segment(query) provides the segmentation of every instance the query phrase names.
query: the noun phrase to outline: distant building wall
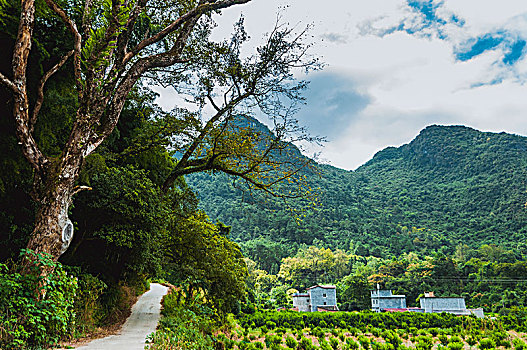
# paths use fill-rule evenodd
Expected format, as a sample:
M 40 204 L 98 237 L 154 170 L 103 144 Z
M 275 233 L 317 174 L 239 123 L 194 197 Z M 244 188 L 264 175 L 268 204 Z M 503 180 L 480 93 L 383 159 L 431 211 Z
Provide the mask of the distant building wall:
M 304 312 L 309 312 L 310 310 L 310 299 L 309 294 L 305 293 L 302 294 L 298 293 L 292 295 L 293 301 L 293 307 L 297 309 L 297 311 Z
M 393 295 L 391 290 L 372 290 L 371 293 L 371 305 L 373 311 L 379 312 L 386 308 L 387 309 L 402 309 L 406 308 L 406 299 L 405 295 Z
M 469 310 L 471 313 L 472 314 L 478 318 L 484 318 L 484 310 L 481 308 L 477 309 L 469 309 Z
M 336 308 L 337 304 L 336 295 L 336 288 L 333 286 L 316 286 L 308 288 L 308 292 L 310 300 L 310 310 L 313 312 L 317 311 L 319 306 L 323 307 L 326 306 L 332 306 Z
M 426 311 L 424 312 L 450 312 L 461 311 L 466 310 L 466 307 L 464 298 L 452 297 L 454 298 L 430 297 L 424 297 L 420 298 L 420 307 Z

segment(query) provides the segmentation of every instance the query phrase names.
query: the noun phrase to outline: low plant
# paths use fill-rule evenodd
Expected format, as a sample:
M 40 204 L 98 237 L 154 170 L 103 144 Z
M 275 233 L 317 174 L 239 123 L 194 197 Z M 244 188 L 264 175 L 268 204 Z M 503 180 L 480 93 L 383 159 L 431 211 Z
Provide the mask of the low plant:
M 488 349 L 492 349 L 496 347 L 496 343 L 491 339 L 487 338 L 484 338 L 479 341 L 479 348 L 483 350 Z
M 298 343 L 293 337 L 289 336 L 287 336 L 285 340 L 287 347 L 294 349 L 297 347 Z
M 60 340 L 71 335 L 75 328 L 74 297 L 78 288 L 77 279 L 67 274 L 61 264 L 54 262 L 48 254 L 37 254 L 29 250 L 23 250 L 21 254 L 25 262 L 20 265 L 9 266 L 0 263 L 0 348 L 5 350 L 12 349 L 25 349 L 33 347 L 45 347 L 55 344 Z M 41 271 L 49 271 L 43 275 Z
M 515 350 L 527 350 L 527 344 L 525 342 L 518 338 L 515 338 L 513 341 L 513 345 Z
M 358 343 L 351 338 L 346 338 L 345 343 L 345 348 L 351 350 L 355 350 L 359 349 L 359 343 Z

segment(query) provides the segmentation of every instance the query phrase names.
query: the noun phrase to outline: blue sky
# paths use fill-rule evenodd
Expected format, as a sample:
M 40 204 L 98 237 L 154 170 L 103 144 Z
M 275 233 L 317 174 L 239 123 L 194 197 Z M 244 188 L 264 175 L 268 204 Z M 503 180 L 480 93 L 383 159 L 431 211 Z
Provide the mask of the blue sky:
M 298 114 L 299 119 L 314 134 L 326 136 L 328 141 L 323 149 L 311 149 L 321 152 L 321 157 L 331 164 L 347 169 L 354 169 L 368 160 L 380 149 L 407 143 L 429 124 L 466 125 L 485 131 L 510 132 L 527 136 L 527 0 L 449 0 L 437 1 L 425 0 L 327 0 L 323 2 L 315 0 L 254 0 L 248 4 L 225 11 L 221 17 L 217 17 L 219 25 L 214 35 L 219 38 L 231 31 L 233 22 L 243 13 L 254 44 L 273 27 L 278 7 L 284 7 L 282 14 L 284 21 L 300 27 L 307 24 L 313 24 L 314 45 L 311 51 L 327 64 L 325 69 L 308 77 L 311 82 L 306 104 Z M 165 90 L 160 102 L 170 108 L 170 93 Z

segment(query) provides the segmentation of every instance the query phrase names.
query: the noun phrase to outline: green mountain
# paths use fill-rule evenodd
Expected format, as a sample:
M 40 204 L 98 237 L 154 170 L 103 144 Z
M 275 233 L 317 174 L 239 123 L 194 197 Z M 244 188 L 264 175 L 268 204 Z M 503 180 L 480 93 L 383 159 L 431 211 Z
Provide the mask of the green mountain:
M 511 134 L 482 132 L 463 126 L 433 126 L 426 127 L 411 143 L 396 148 L 389 147 L 379 152 L 368 162 L 355 171 L 348 171 L 325 165 L 319 165 L 320 175 L 306 174 L 309 184 L 318 190 L 319 205 L 314 208 L 299 200 L 291 205 L 306 215 L 298 225 L 290 211 L 280 200 L 269 200 L 261 204 L 257 198 L 244 195 L 231 185 L 231 180 L 225 175 L 198 174 L 187 178 L 189 185 L 199 193 L 201 206 L 213 220 L 218 220 L 232 227 L 231 235 L 234 240 L 240 242 L 248 255 L 258 261 L 274 260 L 279 262 L 281 257 L 290 256 L 303 243 L 348 250 L 359 255 L 390 256 L 412 251 L 429 254 L 436 252 L 452 254 L 460 243 L 473 248 L 486 244 L 495 244 L 511 250 L 518 256 L 527 254 L 527 223 L 527 138 Z

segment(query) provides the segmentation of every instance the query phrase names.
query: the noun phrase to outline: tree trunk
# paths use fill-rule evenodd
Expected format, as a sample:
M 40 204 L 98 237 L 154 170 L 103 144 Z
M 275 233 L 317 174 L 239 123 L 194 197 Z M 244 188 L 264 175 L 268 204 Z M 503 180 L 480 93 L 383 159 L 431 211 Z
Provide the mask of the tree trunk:
M 43 184 L 42 194 L 38 211 L 35 220 L 35 227 L 26 248 L 37 253 L 46 253 L 51 255 L 54 261 L 57 261 L 62 254 L 68 249 L 73 237 L 73 226 L 68 216 L 68 211 L 71 204 L 74 193 L 74 187 L 81 165 L 83 157 L 79 155 L 64 158 L 60 165 L 53 169 L 48 169 L 47 176 Z

